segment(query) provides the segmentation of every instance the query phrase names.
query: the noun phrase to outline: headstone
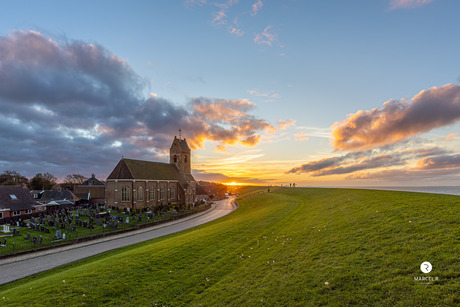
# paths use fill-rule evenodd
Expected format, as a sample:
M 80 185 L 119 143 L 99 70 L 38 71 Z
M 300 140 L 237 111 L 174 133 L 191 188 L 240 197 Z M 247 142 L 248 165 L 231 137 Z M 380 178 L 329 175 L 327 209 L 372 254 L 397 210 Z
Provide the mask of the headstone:
M 30 240 L 30 237 L 31 239 L 30 233 L 27 233 L 26 240 Z
M 66 237 L 66 233 L 63 233 L 62 237 L 65 241 Z
M 10 225 L 6 225 L 6 223 L 3 228 L 3 232 L 5 233 L 9 233 L 10 231 Z
M 42 244 L 43 243 L 43 239 L 41 235 L 39 235 L 38 244 Z
M 129 224 L 129 217 L 130 216 L 126 217 L 126 222 L 125 223 Z

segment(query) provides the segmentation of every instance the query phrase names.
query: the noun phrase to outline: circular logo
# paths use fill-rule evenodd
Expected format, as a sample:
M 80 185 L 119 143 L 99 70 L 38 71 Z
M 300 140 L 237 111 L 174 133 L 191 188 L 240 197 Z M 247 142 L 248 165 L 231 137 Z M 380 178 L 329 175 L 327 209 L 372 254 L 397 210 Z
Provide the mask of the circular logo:
M 426 261 L 421 264 L 420 268 L 423 273 L 427 273 L 431 272 L 432 268 L 432 267 L 431 263 Z

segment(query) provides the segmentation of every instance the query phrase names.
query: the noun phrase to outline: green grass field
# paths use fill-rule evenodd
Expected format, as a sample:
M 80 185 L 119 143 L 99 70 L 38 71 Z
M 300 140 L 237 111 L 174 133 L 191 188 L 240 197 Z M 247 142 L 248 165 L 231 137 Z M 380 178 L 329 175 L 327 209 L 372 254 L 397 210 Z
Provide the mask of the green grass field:
M 194 229 L 107 253 L 6 285 L 0 287 L 0 302 L 2 306 L 53 305 L 65 306 L 86 305 L 124 305 L 147 306 L 163 305 L 222 306 L 285 305 L 357 305 L 451 306 L 460 304 L 460 262 L 460 196 L 454 196 L 388 191 L 333 189 L 282 188 L 267 194 L 266 189 L 242 188 L 239 210 L 225 217 Z M 420 263 L 430 261 L 434 268 L 428 275 L 421 272 Z M 428 283 L 414 280 L 414 277 L 431 277 L 434 281 Z

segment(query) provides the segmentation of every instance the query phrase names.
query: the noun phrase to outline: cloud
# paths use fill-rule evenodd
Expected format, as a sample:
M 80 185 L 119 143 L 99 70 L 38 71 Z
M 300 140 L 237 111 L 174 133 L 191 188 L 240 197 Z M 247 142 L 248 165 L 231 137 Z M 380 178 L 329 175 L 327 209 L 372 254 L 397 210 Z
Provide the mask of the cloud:
M 405 149 L 395 149 L 398 145 L 393 146 L 388 146 L 370 150 L 352 152 L 342 155 L 309 162 L 298 167 L 293 168 L 285 173 L 291 173 L 298 174 L 307 173 L 314 177 L 353 173 L 358 171 L 381 168 L 387 168 L 406 165 L 410 159 L 417 159 L 424 158 L 418 161 L 424 161 L 425 157 L 429 157 L 438 161 L 436 157 L 446 154 L 448 151 L 435 147 L 424 147 L 416 149 L 411 148 Z
M 449 169 L 460 168 L 460 157 L 459 153 L 454 155 L 445 155 L 430 157 L 426 157 L 417 161 L 417 165 L 416 169 L 422 170 L 445 169 Z
M 286 173 L 296 173 L 294 174 L 309 173 L 314 177 L 350 173 L 365 169 L 385 167 L 404 164 L 406 159 L 403 154 L 381 154 L 373 156 L 371 151 L 351 153 L 342 156 L 322 159 L 317 161 L 313 161 L 291 169 Z
M 214 13 L 214 17 L 213 22 L 215 24 L 222 25 L 220 24 L 225 24 L 227 22 L 226 19 L 227 15 L 226 15 L 225 11 L 221 10 L 223 11 L 218 11 Z
M 192 174 L 195 179 L 202 181 L 210 181 L 224 183 L 230 183 L 234 182 L 248 184 L 268 184 L 272 183 L 275 179 L 262 179 L 251 177 L 234 177 L 225 175 L 220 173 L 212 172 L 207 172 L 203 170 L 192 169 Z
M 273 33 L 271 33 L 272 27 L 271 25 L 270 25 L 266 27 L 262 33 L 259 33 L 255 35 L 254 41 L 255 43 L 260 45 L 265 44 L 271 46 L 272 46 L 272 44 L 276 39 L 276 35 Z
M 296 121 L 291 119 L 287 119 L 289 120 L 279 120 L 277 123 L 280 130 L 284 130 L 291 126 L 295 126 Z
M 190 6 L 197 5 L 202 6 L 206 4 L 208 2 L 205 0 L 185 0 L 186 6 Z
M 299 132 L 295 134 L 294 133 L 295 140 L 296 142 L 300 142 L 307 141 L 309 139 L 308 135 L 303 132 Z
M 360 150 L 388 144 L 392 144 L 416 135 L 422 133 L 427 132 L 435 128 L 442 127 L 454 123 L 460 119 L 460 85 L 456 84 L 450 84 L 439 87 L 434 87 L 430 89 L 421 91 L 419 94 L 413 97 L 411 102 L 404 100 L 391 100 L 384 103 L 383 108 L 377 108 L 367 111 L 359 111 L 351 115 L 345 120 L 340 122 L 336 122 L 332 127 L 333 145 L 335 149 L 344 150 Z
M 231 35 L 239 37 L 243 36 L 245 34 L 239 26 L 238 18 L 234 18 L 233 24 L 229 26 L 228 27 L 228 31 Z
M 260 0 L 256 0 L 258 1 L 256 2 L 252 5 L 252 10 L 251 15 L 253 16 L 257 15 L 258 11 L 262 8 L 263 4 L 264 3 Z
M 214 3 L 214 7 L 215 6 L 219 8 L 219 10 L 213 13 L 214 19 L 213 18 L 213 23 L 217 25 L 222 25 L 227 24 L 227 11 L 233 6 L 238 3 L 238 0 L 228 0 L 222 3 Z
M 429 180 L 441 177 L 446 180 L 451 180 L 456 178 L 449 178 L 445 176 L 458 174 L 460 173 L 460 169 L 456 169 L 432 170 L 415 170 L 405 169 L 385 170 L 371 173 L 367 172 L 359 173 L 350 175 L 345 178 L 347 180 L 363 180 L 367 182 L 372 181 L 385 181 L 385 180 L 393 182 L 399 181 L 406 182 L 411 181 L 415 181 L 419 183 L 424 180 Z
M 449 136 L 444 137 L 444 139 L 449 141 L 453 140 L 458 137 L 458 133 L 452 133 L 448 135 Z
M 239 28 L 233 27 L 229 27 L 229 32 L 230 34 L 235 36 L 240 37 L 244 35 L 244 32 Z
M 259 142 L 261 133 L 277 130 L 270 123 L 251 114 L 254 104 L 247 100 L 235 100 L 200 97 L 191 99 L 186 105 L 178 105 L 148 92 L 148 83 L 133 70 L 129 63 L 98 44 L 74 40 L 55 40 L 33 31 L 16 31 L 7 36 L 0 37 L 0 146 L 0 169 L 15 169 L 29 176 L 37 172 L 47 171 L 63 177 L 69 173 L 83 172 L 90 169 L 102 176 L 107 175 L 121 156 L 150 160 L 161 159 L 169 147 L 173 136 L 180 127 L 192 148 L 199 148 L 209 139 L 223 145 L 240 144 L 252 146 Z
M 435 0 L 391 0 L 390 5 L 390 9 L 403 9 L 403 8 L 407 9 L 420 7 L 428 4 L 434 1 Z
M 280 96 L 280 95 L 273 90 L 266 92 L 261 92 L 257 90 L 248 90 L 248 93 L 254 96 L 258 97 L 262 97 L 267 98 L 264 102 L 274 102 L 281 97 Z

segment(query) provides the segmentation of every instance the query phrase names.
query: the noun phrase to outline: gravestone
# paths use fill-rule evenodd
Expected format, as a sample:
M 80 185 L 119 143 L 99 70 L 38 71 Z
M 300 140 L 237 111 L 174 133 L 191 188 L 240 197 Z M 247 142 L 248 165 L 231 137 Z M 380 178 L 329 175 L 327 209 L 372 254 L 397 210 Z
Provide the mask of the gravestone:
M 7 224 L 3 225 L 3 232 L 5 233 L 9 233 L 10 231 L 10 225 L 5 225 Z
M 30 237 L 31 239 L 30 233 L 27 233 L 26 240 L 30 240 Z

